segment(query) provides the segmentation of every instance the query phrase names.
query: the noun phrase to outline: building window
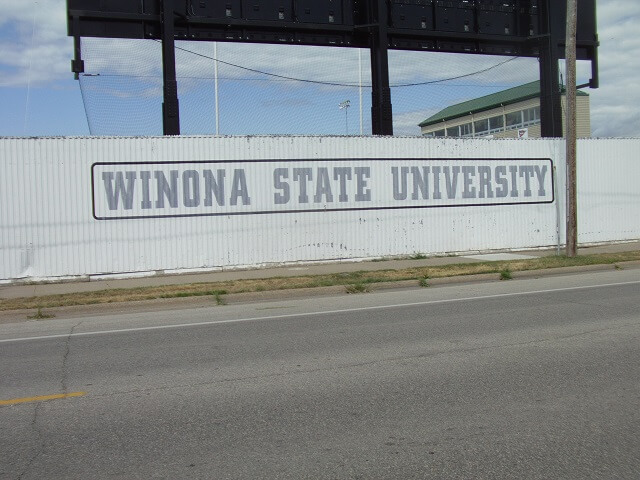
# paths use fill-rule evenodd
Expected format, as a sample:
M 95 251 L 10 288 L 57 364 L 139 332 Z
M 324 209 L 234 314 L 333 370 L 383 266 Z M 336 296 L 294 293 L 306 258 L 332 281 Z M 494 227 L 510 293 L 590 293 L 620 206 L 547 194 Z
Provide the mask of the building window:
M 504 126 L 504 120 L 502 115 L 498 115 L 500 116 L 495 116 L 488 119 L 489 123 L 489 134 L 494 133 L 500 131 L 502 131 Z
M 526 126 L 538 123 L 540 122 L 540 107 L 533 107 L 523 111 L 523 126 Z
M 458 126 L 454 126 L 456 127 L 448 127 L 446 130 L 446 136 L 451 137 L 459 137 L 460 135 Z
M 489 119 L 482 119 L 484 120 L 475 121 L 474 123 L 475 135 L 483 135 L 488 133 L 489 131 Z
M 512 129 L 524 127 L 531 125 L 540 123 L 540 107 L 533 107 L 519 111 L 506 114 L 506 122 L 507 128 Z
M 511 112 L 506 114 L 506 122 L 507 128 L 517 128 L 522 125 L 522 111 L 519 111 L 515 112 Z
M 445 130 L 443 129 L 435 131 L 433 133 L 434 138 L 435 137 L 444 137 L 445 135 Z
M 460 125 L 460 136 L 464 137 L 468 137 L 473 135 L 472 125 L 471 123 L 467 123 L 467 124 Z

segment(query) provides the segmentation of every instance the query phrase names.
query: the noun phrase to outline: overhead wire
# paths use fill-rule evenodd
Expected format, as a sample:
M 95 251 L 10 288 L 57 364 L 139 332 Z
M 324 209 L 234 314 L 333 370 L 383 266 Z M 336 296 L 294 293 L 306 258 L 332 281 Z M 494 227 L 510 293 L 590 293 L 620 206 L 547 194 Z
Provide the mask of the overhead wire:
M 174 46 L 178 50 L 222 64 L 249 72 L 274 78 L 283 81 L 287 81 L 307 83 L 327 86 L 346 87 L 360 87 L 371 88 L 372 85 L 355 82 L 333 82 L 300 78 L 277 74 L 236 64 L 219 59 L 179 46 Z M 482 74 L 502 66 L 519 58 L 520 57 L 514 56 L 485 68 L 464 74 L 439 79 L 417 82 L 408 83 L 390 84 L 391 88 L 431 85 L 459 79 L 466 78 Z M 115 74 L 88 74 L 86 73 L 82 76 L 96 76 L 115 77 L 119 76 L 128 77 L 132 77 L 131 75 Z M 233 80 L 242 81 L 251 81 L 257 79 L 243 78 L 233 78 Z M 140 78 L 148 77 L 153 78 L 157 76 L 149 75 L 143 76 L 137 75 L 133 77 Z M 203 77 L 190 76 L 181 78 L 204 79 Z M 157 43 L 161 40 L 155 40 Z
M 318 80 L 305 79 L 276 74 L 255 69 L 213 58 L 213 57 L 178 46 L 175 49 L 188 53 L 226 65 L 254 73 L 284 80 L 315 84 L 328 86 L 347 87 L 356 87 L 361 85 L 356 82 L 330 82 Z M 514 56 L 483 69 L 468 73 L 451 77 L 441 79 L 410 83 L 400 84 L 393 84 L 389 87 L 404 87 L 426 85 L 435 84 L 458 79 L 465 78 L 485 73 L 508 63 L 518 58 L 517 56 Z M 362 86 L 370 89 L 371 85 L 362 85 Z

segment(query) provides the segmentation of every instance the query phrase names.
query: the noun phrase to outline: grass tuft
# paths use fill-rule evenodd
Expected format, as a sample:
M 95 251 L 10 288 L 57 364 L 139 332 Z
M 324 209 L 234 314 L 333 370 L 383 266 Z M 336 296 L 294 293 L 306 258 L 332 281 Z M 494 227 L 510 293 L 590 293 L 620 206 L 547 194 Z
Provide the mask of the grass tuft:
M 52 314 L 47 314 L 42 312 L 42 307 L 37 307 L 37 311 L 34 315 L 28 316 L 26 317 L 29 319 L 34 319 L 38 320 L 52 318 L 56 316 Z
M 227 294 L 227 290 L 219 290 L 217 291 L 213 291 L 210 293 L 214 296 L 216 303 L 216 305 L 222 306 L 227 304 L 226 300 L 223 297 L 223 295 Z
M 352 294 L 362 293 L 366 293 L 370 292 L 370 290 L 368 286 L 362 283 L 358 283 L 354 284 L 346 285 L 345 288 L 347 293 Z
M 507 267 L 505 268 L 499 272 L 500 274 L 500 280 L 511 280 L 513 277 L 511 270 L 510 271 L 509 267 Z

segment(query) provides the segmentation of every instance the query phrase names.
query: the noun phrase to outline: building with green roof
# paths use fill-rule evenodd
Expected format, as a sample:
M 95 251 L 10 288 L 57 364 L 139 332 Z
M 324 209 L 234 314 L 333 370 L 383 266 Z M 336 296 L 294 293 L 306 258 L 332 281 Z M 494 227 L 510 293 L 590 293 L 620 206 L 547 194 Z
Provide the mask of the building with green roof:
M 423 136 L 434 137 L 480 137 L 511 138 L 524 137 L 537 138 L 541 137 L 540 118 L 540 82 L 536 81 L 449 106 L 428 118 L 419 124 Z M 578 90 L 577 95 L 577 132 L 579 137 L 591 137 L 589 94 Z M 561 99 L 563 114 L 563 131 L 565 122 L 564 115 L 566 101 L 564 88 Z

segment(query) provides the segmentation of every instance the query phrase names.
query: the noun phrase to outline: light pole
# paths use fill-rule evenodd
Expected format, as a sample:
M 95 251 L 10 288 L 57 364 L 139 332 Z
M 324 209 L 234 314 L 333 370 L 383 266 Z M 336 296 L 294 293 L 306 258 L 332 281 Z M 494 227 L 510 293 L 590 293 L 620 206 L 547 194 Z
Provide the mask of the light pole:
M 346 100 L 340 103 L 339 104 L 339 109 L 344 109 L 345 111 L 345 125 L 346 135 L 348 135 L 348 109 L 350 106 L 350 100 Z
M 214 42 L 214 84 L 215 106 L 215 134 L 219 136 L 219 100 L 218 77 L 218 42 Z
M 359 112 L 360 136 L 364 135 L 363 134 L 363 116 L 362 95 L 362 49 L 358 48 L 359 68 Z

